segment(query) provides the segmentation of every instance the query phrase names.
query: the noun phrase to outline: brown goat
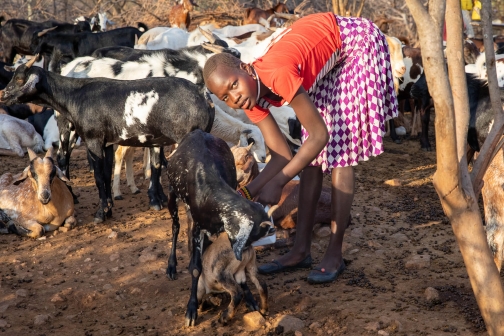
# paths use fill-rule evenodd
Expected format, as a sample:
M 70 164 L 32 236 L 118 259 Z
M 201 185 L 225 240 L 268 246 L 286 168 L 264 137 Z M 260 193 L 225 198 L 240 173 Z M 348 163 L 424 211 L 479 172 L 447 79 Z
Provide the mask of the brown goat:
M 191 0 L 180 0 L 177 5 L 172 7 L 169 13 L 169 22 L 172 27 L 176 27 L 187 30 L 189 28 L 191 20 L 190 17 L 190 12 L 192 12 L 195 7 L 199 7 L 196 3 Z
M 257 162 L 254 158 L 251 152 L 251 148 L 253 144 L 251 143 L 246 147 L 234 146 L 230 149 L 234 156 L 237 175 L 238 188 L 248 185 L 259 173 Z
M 269 9 L 265 10 L 255 7 L 246 9 L 245 14 L 244 20 L 243 24 L 256 24 L 261 23 L 261 19 L 266 20 L 275 13 L 289 13 L 288 7 L 284 3 L 280 2 L 273 7 Z M 280 26 L 276 20 L 272 20 L 271 27 L 275 27 Z
M 10 173 L 3 174 L 0 178 L 0 207 L 8 217 L 19 224 L 22 229 L 16 233 L 38 239 L 45 231 L 52 231 L 58 229 L 61 225 L 70 228 L 75 224 L 73 198 L 68 188 L 63 181 L 68 182 L 67 178 L 55 164 L 52 158 L 52 147 L 48 150 L 44 158 L 40 158 L 32 150 L 28 148 L 30 164 L 22 173 L 14 176 Z
M 252 245 L 242 251 L 242 261 L 237 260 L 234 253 L 226 233 L 222 232 L 218 237 L 213 239 L 212 244 L 206 248 L 205 252 L 202 257 L 202 271 L 198 283 L 197 298 L 200 305 L 203 299 L 206 294 L 228 292 L 231 296 L 231 300 L 227 308 L 220 315 L 219 321 L 224 324 L 233 318 L 237 307 L 242 299 L 242 290 L 244 295 L 247 308 L 251 311 L 257 311 L 259 309 L 246 282 L 248 276 L 259 292 L 261 302 L 260 313 L 266 315 L 268 310 L 267 293 L 267 287 L 265 283 L 258 280 L 257 276 L 256 253 Z

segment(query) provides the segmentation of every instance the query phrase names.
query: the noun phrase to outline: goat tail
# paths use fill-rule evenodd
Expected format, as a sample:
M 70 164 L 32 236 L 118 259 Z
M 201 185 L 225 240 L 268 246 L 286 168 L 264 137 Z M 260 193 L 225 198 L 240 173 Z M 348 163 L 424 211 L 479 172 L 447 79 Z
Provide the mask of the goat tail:
M 205 132 L 210 133 L 211 129 L 212 129 L 215 117 L 215 106 L 210 96 L 210 91 L 205 86 L 204 93 L 204 97 L 208 104 L 209 120 L 209 122 L 204 130 Z
M 137 22 L 137 27 L 141 33 L 144 33 L 149 30 L 148 26 L 145 24 L 141 22 Z

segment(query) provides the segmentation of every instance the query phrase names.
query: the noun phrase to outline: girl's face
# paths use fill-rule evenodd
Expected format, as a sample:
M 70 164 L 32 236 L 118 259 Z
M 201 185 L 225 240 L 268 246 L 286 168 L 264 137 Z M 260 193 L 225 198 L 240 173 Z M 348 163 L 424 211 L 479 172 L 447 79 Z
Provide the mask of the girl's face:
M 242 63 L 241 69 L 235 69 L 223 66 L 218 66 L 208 80 L 207 85 L 208 89 L 217 96 L 217 98 L 225 102 L 230 107 L 236 109 L 245 109 L 249 110 L 255 107 L 257 94 L 257 82 L 252 76 L 253 71 L 249 65 Z

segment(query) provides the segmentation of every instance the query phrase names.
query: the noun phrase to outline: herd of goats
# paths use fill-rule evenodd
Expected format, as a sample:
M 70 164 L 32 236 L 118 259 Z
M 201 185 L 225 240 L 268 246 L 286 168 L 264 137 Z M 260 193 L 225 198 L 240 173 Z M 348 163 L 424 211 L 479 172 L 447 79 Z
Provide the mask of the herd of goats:
M 285 189 L 280 204 L 266 212 L 262 205 L 248 200 L 236 193 L 237 188 L 250 182 L 267 160 L 268 150 L 259 128 L 251 123 L 242 110 L 231 109 L 207 91 L 204 85 L 202 73 L 205 62 L 215 53 L 228 52 L 248 63 L 263 54 L 270 41 L 301 16 L 290 13 L 284 3 L 269 10 L 247 9 L 244 25 L 219 27 L 210 23 L 188 33 L 190 12 L 196 4 L 188 0 L 183 0 L 170 11 L 170 27 L 148 28 L 144 25 L 107 30 L 107 25 L 113 24 L 103 12 L 91 18 L 80 17 L 73 24 L 53 21 L 37 22 L 20 19 L 0 20 L 0 48 L 3 58 L 0 64 L 0 135 L 0 155 L 24 156 L 27 150 L 30 162 L 22 172 L 5 173 L 0 178 L 0 233 L 11 233 L 36 238 L 47 232 L 75 226 L 74 205 L 78 200 L 67 183 L 70 178 L 69 167 L 72 150 L 84 140 L 100 199 L 93 219 L 99 224 L 112 216 L 113 201 L 122 198 L 119 188 L 121 166 L 125 160 L 127 183 L 133 193 L 138 193 L 133 174 L 133 148 L 145 146 L 144 167 L 150 179 L 148 194 L 151 209 L 159 210 L 167 206 L 172 219 L 172 246 L 166 273 L 171 280 L 177 277 L 176 245 L 180 228 L 177 201 L 181 200 L 186 206 L 191 235 L 189 242 L 191 253 L 189 271 L 192 277 L 192 288 L 186 314 L 186 325 L 192 326 L 196 323 L 198 306 L 206 293 L 227 291 L 233 299 L 220 318 L 223 324 L 232 318 L 236 307 L 243 297 L 249 309 L 267 313 L 267 288 L 256 276 L 255 252 L 251 244 L 274 233 L 271 218 L 282 228 L 294 228 L 298 181 L 292 180 Z M 389 133 L 397 144 L 406 132 L 419 135 L 422 149 L 431 150 L 428 137 L 429 114 L 431 102 L 424 74 L 420 49 L 407 46 L 407 40 L 387 35 L 396 92 L 400 103 L 401 116 L 409 108 L 413 115 L 411 126 L 402 119 L 390 121 Z M 467 39 L 464 46 L 471 117 L 468 135 L 468 145 L 474 153 L 487 135 L 494 119 L 490 110 L 484 56 L 479 41 Z M 504 250 L 504 189 L 504 158 L 501 150 L 492 163 L 486 176 L 483 192 L 488 240 L 500 271 Z M 271 111 L 294 154 L 301 144 L 301 127 L 291 107 L 284 106 L 279 108 L 272 107 Z M 330 222 L 330 191 L 323 190 L 318 206 L 316 222 Z M 496 45 L 499 86 L 504 87 L 504 47 L 497 37 Z M 162 167 L 166 168 L 170 188 L 168 196 L 164 193 L 160 181 Z M 259 290 L 261 305 L 256 303 L 246 283 L 247 276 Z M 376 24 L 386 33 L 386 25 Z M 53 147 L 58 148 L 55 161 Z M 208 240 L 213 242 L 202 251 Z M 43 157 L 36 155 L 46 151 Z

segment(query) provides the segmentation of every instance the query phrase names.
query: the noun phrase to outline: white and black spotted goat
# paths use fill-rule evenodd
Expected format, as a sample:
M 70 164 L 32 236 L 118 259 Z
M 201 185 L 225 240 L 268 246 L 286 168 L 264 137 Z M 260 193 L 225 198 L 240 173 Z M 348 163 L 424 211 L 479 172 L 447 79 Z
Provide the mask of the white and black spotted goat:
M 93 32 L 103 32 L 107 30 L 107 25 L 115 25 L 115 23 L 108 19 L 107 14 L 104 12 L 100 12 L 91 17 L 80 16 L 78 17 L 74 20 L 74 24 L 78 24 L 81 22 L 88 22 L 90 25 L 92 33 Z
M 111 181 L 113 157 L 113 144 L 141 147 L 151 147 L 151 161 L 152 181 L 148 192 L 151 203 L 161 203 L 163 193 L 159 182 L 160 170 L 160 146 L 179 143 L 184 135 L 195 129 L 210 131 L 214 118 L 213 104 L 200 93 L 197 86 L 181 78 L 154 78 L 132 81 L 120 81 L 102 78 L 82 79 L 63 77 L 34 66 L 30 62 L 16 69 L 12 80 L 7 86 L 0 99 L 7 105 L 23 102 L 32 102 L 57 109 L 62 117 L 73 124 L 76 131 L 85 141 L 93 161 L 95 181 L 99 192 L 100 202 L 94 220 L 100 222 L 111 215 L 112 202 Z

